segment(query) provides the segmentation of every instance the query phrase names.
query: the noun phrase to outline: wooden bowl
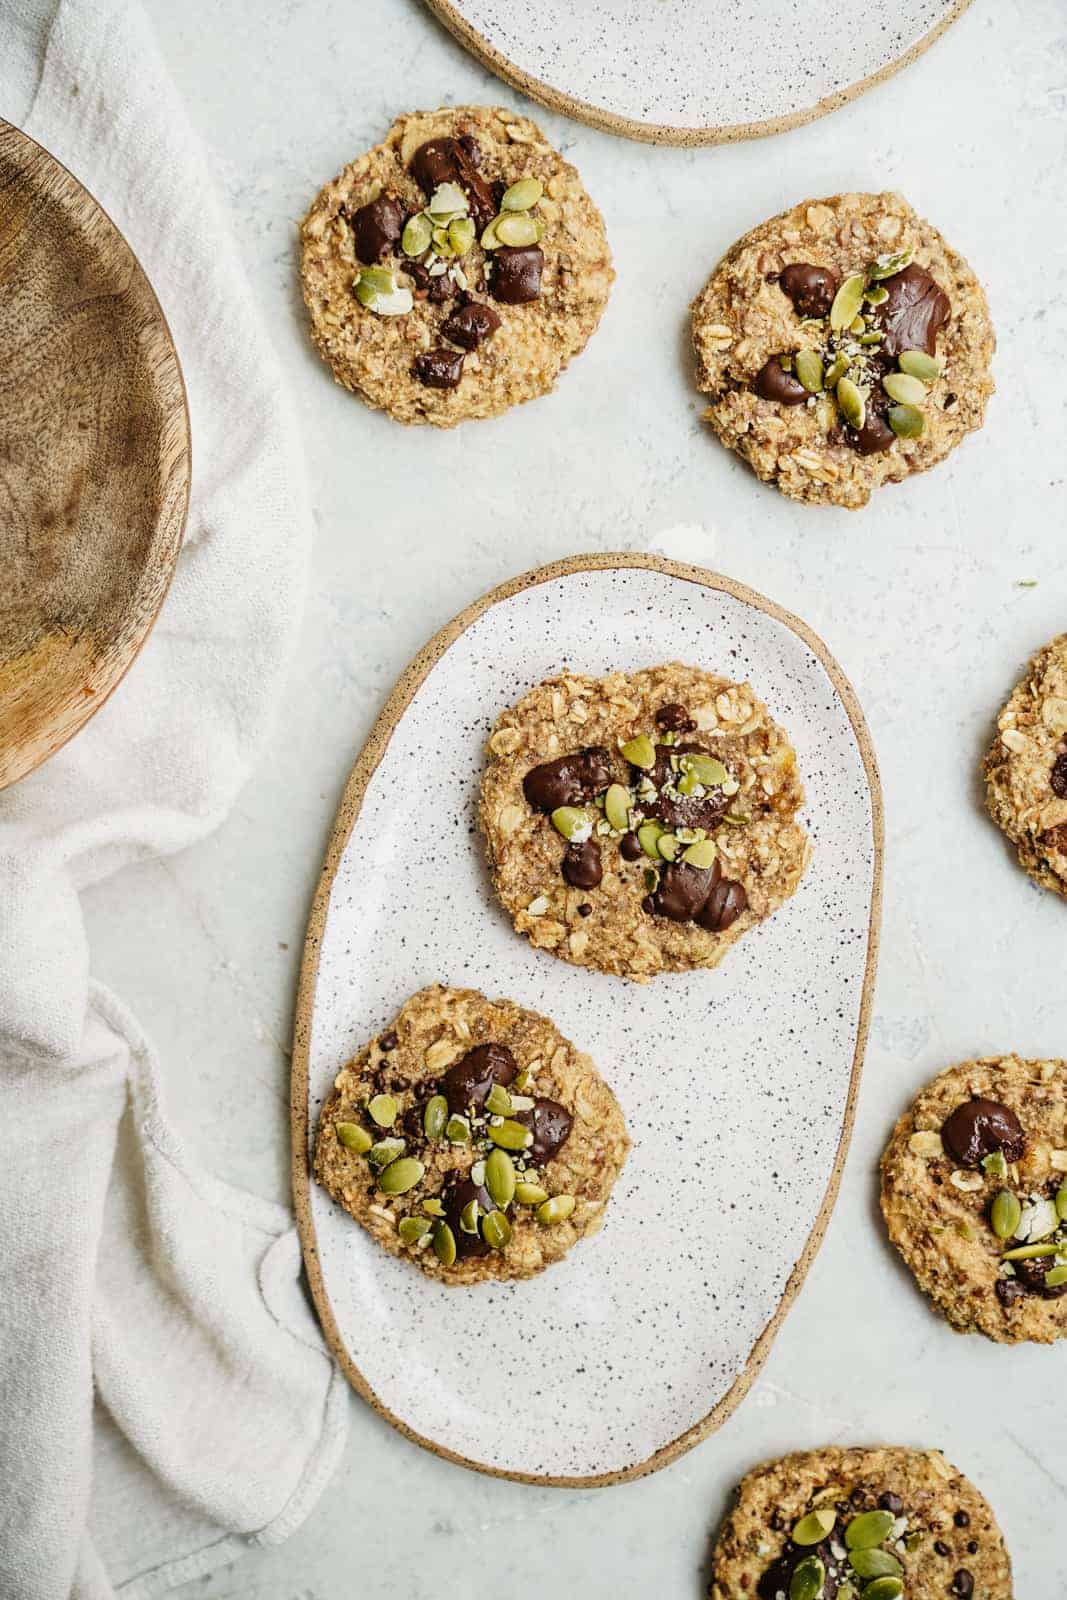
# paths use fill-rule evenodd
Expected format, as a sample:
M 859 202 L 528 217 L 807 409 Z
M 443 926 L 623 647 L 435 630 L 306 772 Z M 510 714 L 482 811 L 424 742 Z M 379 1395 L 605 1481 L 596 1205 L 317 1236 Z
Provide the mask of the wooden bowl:
M 159 303 L 129 245 L 97 203 L 51 155 L 11 125 L 0 123 L 0 541 L 0 789 L 32 771 L 84 725 L 116 686 L 143 645 L 167 591 L 182 540 L 190 485 L 189 418 L 179 362 Z

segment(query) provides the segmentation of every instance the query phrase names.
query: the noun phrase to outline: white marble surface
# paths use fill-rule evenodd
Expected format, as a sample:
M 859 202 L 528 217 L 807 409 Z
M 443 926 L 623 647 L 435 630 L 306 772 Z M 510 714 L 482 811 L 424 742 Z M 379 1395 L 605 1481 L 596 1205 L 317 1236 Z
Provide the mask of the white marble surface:
M 304 637 L 259 775 L 217 836 L 173 862 L 128 871 L 87 897 L 96 973 L 127 997 L 162 1049 L 177 1121 L 205 1160 L 262 1194 L 287 1192 L 287 1044 L 303 922 L 343 779 L 388 688 L 419 644 L 473 596 L 516 570 L 577 550 L 635 547 L 678 522 L 705 524 L 704 559 L 798 611 L 824 636 L 859 690 L 881 759 L 888 813 L 887 895 L 881 973 L 855 1140 L 828 1241 L 752 1395 L 720 1433 L 668 1470 L 631 1486 L 575 1494 L 479 1478 L 416 1449 L 354 1399 L 348 1455 L 315 1514 L 294 1538 L 182 1592 L 212 1600 L 463 1600 L 480 1593 L 700 1596 L 712 1531 L 736 1476 L 763 1455 L 832 1440 L 938 1443 L 992 1495 L 1015 1556 L 1020 1597 L 1046 1600 L 1066 1583 L 1067 1432 L 1062 1401 L 1063 1350 L 1002 1349 L 955 1337 L 933 1317 L 891 1256 L 875 1218 L 874 1161 L 892 1119 L 925 1077 L 966 1054 L 1003 1049 L 1067 1055 L 1063 906 L 1019 875 L 981 811 L 974 771 L 994 711 L 1031 649 L 1067 624 L 1063 476 L 1067 245 L 1063 200 L 1067 25 L 1060 0 L 982 0 L 913 68 L 827 120 L 774 140 L 696 153 L 636 146 L 545 116 L 548 131 L 576 160 L 606 216 L 620 279 L 600 333 L 554 395 L 503 419 L 439 436 L 400 430 L 335 388 L 305 342 L 294 270 L 295 224 L 319 183 L 382 133 L 396 111 L 452 98 L 513 101 L 411 0 L 289 0 L 286 5 L 150 0 L 165 54 L 208 146 L 303 417 L 318 527 Z M 752 223 L 805 195 L 881 185 L 901 187 L 969 258 L 987 284 L 1001 345 L 988 427 L 935 473 L 885 493 L 858 516 L 794 507 L 756 483 L 700 429 L 686 362 L 685 307 L 720 251 Z

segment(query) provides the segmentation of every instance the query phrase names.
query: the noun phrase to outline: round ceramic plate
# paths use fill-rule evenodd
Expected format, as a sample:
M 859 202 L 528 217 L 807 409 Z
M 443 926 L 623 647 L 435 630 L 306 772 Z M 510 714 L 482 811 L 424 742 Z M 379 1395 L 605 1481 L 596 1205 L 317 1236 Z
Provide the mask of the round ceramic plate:
M 140 650 L 163 600 L 180 548 L 188 501 L 190 471 L 188 414 L 178 359 L 156 297 L 127 243 L 97 203 L 55 159 L 20 131 L 0 121 L 0 236 L 3 246 L 0 304 L 0 370 L 3 400 L 3 447 L 0 465 L 0 565 L 4 572 L 0 616 L 0 789 L 29 772 L 70 738 L 106 700 Z
M 718 143 L 776 133 L 829 112 L 914 60 L 967 6 L 971 0 L 897 0 L 893 6 L 856 7 L 841 0 L 763 0 L 755 7 L 747 0 L 552 0 L 426 0 L 463 45 L 503 79 L 551 109 L 612 132 L 647 141 L 684 144 Z
M 849 1135 L 874 970 L 881 869 L 881 807 L 873 755 L 853 694 L 824 647 L 802 624 L 731 581 L 645 555 L 576 558 L 519 578 L 477 603 L 433 640 L 402 677 L 353 773 L 344 797 L 308 928 L 293 1066 L 294 1194 L 309 1276 L 325 1332 L 353 1384 L 402 1430 L 442 1454 L 493 1473 L 573 1485 L 616 1480 L 661 1466 L 722 1422 L 747 1389 L 814 1254 L 829 1216 Z M 796 744 L 815 856 L 795 898 L 743 940 L 716 971 L 662 976 L 644 988 L 564 964 L 516 936 L 489 889 L 475 811 L 485 738 L 498 712 L 564 664 L 595 675 L 677 659 L 749 679 Z M 308 1176 L 308 1156 L 320 1108 L 340 1065 L 418 989 L 436 980 L 513 998 L 552 1017 L 566 1036 L 590 1053 L 618 1096 L 635 1146 L 609 1203 L 605 1229 L 538 1278 L 515 1284 L 444 1288 L 382 1251 Z

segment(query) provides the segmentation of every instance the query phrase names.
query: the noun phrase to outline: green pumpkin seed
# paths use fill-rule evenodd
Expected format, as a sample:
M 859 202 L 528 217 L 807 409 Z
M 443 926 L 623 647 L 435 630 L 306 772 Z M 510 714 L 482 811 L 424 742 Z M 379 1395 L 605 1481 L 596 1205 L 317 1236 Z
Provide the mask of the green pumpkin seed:
M 386 295 L 392 294 L 397 288 L 396 280 L 392 271 L 381 267 L 364 267 L 360 273 L 358 282 L 360 287 L 364 287 L 374 296 L 381 294 Z
M 1065 1248 L 1062 1244 L 1053 1243 L 1040 1243 L 1023 1246 L 1004 1252 L 1001 1259 L 1005 1261 L 1028 1260 L 1041 1258 L 1058 1254 Z
M 505 192 L 500 203 L 502 211 L 515 212 L 525 211 L 537 203 L 543 194 L 543 185 L 536 177 L 526 177 L 511 185 Z
M 803 1547 L 819 1544 L 832 1532 L 837 1516 L 832 1508 L 824 1507 L 812 1511 L 800 1519 L 793 1527 L 792 1538 L 796 1545 Z
M 890 408 L 887 414 L 887 420 L 893 432 L 900 438 L 912 438 L 921 436 L 925 426 L 923 414 L 920 410 L 910 404 L 898 404 Z
M 393 1161 L 382 1171 L 378 1179 L 378 1187 L 384 1194 L 399 1195 L 408 1192 L 420 1182 L 425 1172 L 425 1164 L 414 1158 L 402 1158 Z
M 640 845 L 645 854 L 655 861 L 661 859 L 658 847 L 658 841 L 667 831 L 663 824 L 657 821 L 651 820 L 643 822 L 638 828 L 637 834 Z
M 676 786 L 680 794 L 688 796 L 693 795 L 700 786 L 699 780 L 694 772 L 686 770 L 676 781 Z
M 842 377 L 836 385 L 836 398 L 841 411 L 847 422 L 855 429 L 862 429 L 866 414 L 866 401 L 862 390 L 848 377 Z
M 500 218 L 496 225 L 496 234 L 501 243 L 510 247 L 526 247 L 537 243 L 542 231 L 538 221 L 525 213 L 514 213 Z
M 519 1151 L 528 1147 L 533 1141 L 533 1135 L 523 1124 L 512 1119 L 506 1119 L 498 1124 L 491 1124 L 488 1130 L 489 1136 L 493 1144 L 505 1150 Z
M 913 1530 L 906 1534 L 904 1540 L 904 1545 L 908 1553 L 914 1553 L 921 1545 L 923 1541 L 923 1533 L 919 1530 Z
M 461 217 L 453 220 L 448 226 L 448 240 L 454 255 L 460 257 L 466 254 L 475 241 L 475 224 L 469 217 Z
M 629 825 L 629 813 L 632 803 L 631 791 L 623 785 L 616 783 L 610 786 L 606 793 L 604 803 L 605 817 L 615 830 L 626 831 Z
M 451 1115 L 447 1120 L 444 1131 L 446 1140 L 451 1143 L 465 1144 L 470 1142 L 470 1125 L 468 1119 L 461 1115 Z
M 657 839 L 657 848 L 661 857 L 668 862 L 672 862 L 677 858 L 681 845 L 676 835 L 669 833 L 664 833 Z
M 450 242 L 447 227 L 435 227 L 432 234 L 432 243 L 435 253 L 442 258 L 452 258 L 455 253 Z
M 817 393 L 822 390 L 824 378 L 824 363 L 815 350 L 803 349 L 797 353 L 795 360 L 795 372 L 797 378 L 810 393 Z
M 443 1266 L 449 1267 L 455 1263 L 457 1254 L 456 1240 L 450 1227 L 444 1222 L 439 1222 L 434 1231 L 432 1244 L 435 1254 Z
M 873 347 L 881 344 L 883 337 L 881 331 L 869 331 L 864 333 L 860 336 L 858 341 L 861 346 L 866 347 Z
M 648 770 L 654 767 L 656 762 L 656 752 L 652 740 L 646 735 L 639 735 L 623 744 L 621 748 L 621 754 L 627 762 L 644 770 Z
M 903 1594 L 904 1588 L 903 1578 L 897 1576 L 882 1576 L 865 1585 L 862 1592 L 863 1600 L 896 1600 Z
M 683 754 L 679 759 L 683 771 L 694 776 L 701 785 L 708 787 L 718 787 L 728 781 L 729 774 L 722 762 L 712 757 L 701 754 Z
M 846 375 L 849 365 L 848 357 L 842 352 L 838 352 L 825 375 L 825 387 L 829 390 L 833 390 L 842 377 Z
M 516 1191 L 516 1177 L 514 1165 L 506 1150 L 497 1147 L 487 1156 L 485 1164 L 485 1186 L 496 1205 L 503 1210 L 512 1202 Z
M 847 328 L 859 312 L 867 284 L 866 275 L 856 274 L 846 279 L 838 289 L 830 309 L 829 318 L 831 330 L 840 332 Z
M 862 315 L 857 315 L 849 325 L 849 331 L 857 336 L 864 333 L 867 327 L 866 320 Z
M 817 1556 L 810 1555 L 803 1558 L 794 1569 L 789 1588 L 789 1600 L 818 1600 L 823 1591 L 826 1574 L 825 1566 Z
M 1009 1191 L 1003 1189 L 994 1198 L 991 1209 L 991 1224 L 994 1232 L 999 1239 L 1006 1240 L 1013 1238 L 1021 1217 L 1021 1205 L 1017 1197 Z
M 890 293 L 880 284 L 873 284 L 866 291 L 864 295 L 865 302 L 871 306 L 877 306 L 887 302 Z
M 538 1206 L 536 1213 L 538 1221 L 546 1225 L 553 1225 L 569 1218 L 574 1211 L 576 1202 L 573 1195 L 561 1194 L 547 1200 Z
M 1045 1276 L 1045 1285 L 1050 1288 L 1058 1287 L 1067 1282 L 1067 1265 L 1059 1265 L 1051 1269 Z
M 426 1137 L 431 1140 L 439 1140 L 444 1133 L 448 1117 L 448 1102 L 444 1095 L 439 1094 L 433 1096 L 426 1104 L 423 1115 L 423 1126 Z
M 1063 1221 L 1067 1221 L 1067 1180 L 1058 1189 L 1055 1199 L 1055 1204 L 1058 1217 Z
M 713 840 L 706 839 L 689 846 L 683 853 L 681 860 L 692 867 L 702 869 L 711 868 L 716 858 L 717 850 Z
M 422 1201 L 422 1211 L 428 1216 L 434 1218 L 441 1218 L 445 1215 L 443 1204 L 438 1198 L 428 1198 Z
M 981 1164 L 983 1170 L 987 1175 L 1001 1179 L 1006 1178 L 1008 1171 L 1008 1164 L 1002 1151 L 995 1151 L 983 1158 Z
M 941 364 L 938 359 L 929 355 L 924 350 L 908 350 L 901 353 L 898 359 L 898 365 L 902 373 L 912 376 L 927 384 L 933 384 L 941 375 Z
M 367 1161 L 378 1170 L 383 1169 L 402 1155 L 406 1147 L 405 1141 L 399 1137 L 380 1141 L 372 1145 L 366 1153 Z
M 646 892 L 650 895 L 654 894 L 658 888 L 659 884 L 659 873 L 657 869 L 650 867 L 644 869 L 643 876 L 643 881 Z
M 583 842 L 590 837 L 592 830 L 592 819 L 587 811 L 582 808 L 573 806 L 562 806 L 553 811 L 550 818 L 552 824 L 560 834 L 570 842 Z
M 511 1096 L 503 1085 L 494 1083 L 491 1087 L 485 1102 L 486 1109 L 493 1115 L 506 1116 L 513 1110 Z
M 468 202 L 463 190 L 453 183 L 440 184 L 435 190 L 426 208 L 431 218 L 436 220 L 442 217 L 450 218 L 457 214 L 465 214 L 468 209 Z
M 894 1514 L 886 1510 L 875 1510 L 860 1514 L 851 1520 L 845 1529 L 845 1544 L 850 1551 L 871 1549 L 881 1544 L 889 1535 L 895 1524 Z
M 886 1576 L 900 1576 L 903 1572 L 903 1567 L 899 1560 L 889 1552 L 878 1548 L 854 1550 L 850 1555 L 849 1560 L 851 1566 L 858 1576 L 865 1578 L 876 1578 Z
M 370 1150 L 374 1142 L 371 1135 L 359 1125 L 351 1122 L 339 1122 L 334 1125 L 336 1136 L 343 1147 L 357 1154 L 365 1154 Z
M 880 256 L 869 265 L 868 272 L 870 279 L 877 283 L 884 279 L 888 278 L 903 270 L 911 262 L 913 251 L 908 247 L 900 251 Z
M 429 248 L 432 237 L 432 225 L 429 218 L 421 211 L 409 219 L 405 226 L 401 241 L 402 250 L 409 257 L 419 256 Z
M 390 1094 L 380 1094 L 372 1097 L 367 1106 L 368 1113 L 372 1119 L 379 1127 L 386 1128 L 391 1127 L 395 1122 L 399 1108 L 397 1102 Z
M 539 1206 L 549 1199 L 548 1192 L 538 1185 L 527 1181 L 520 1181 L 515 1184 L 514 1198 L 521 1205 L 533 1207 Z
M 502 1211 L 498 1210 L 487 1214 L 482 1223 L 482 1236 L 487 1244 L 494 1249 L 504 1249 L 511 1238 L 512 1229 L 508 1220 Z
M 515 1092 L 520 1093 L 525 1093 L 532 1085 L 534 1081 L 534 1076 L 528 1067 L 523 1067 L 513 1081 L 512 1087 Z
M 890 398 L 901 404 L 916 406 L 921 406 L 926 398 L 926 387 L 919 379 L 902 372 L 887 374 L 883 379 L 883 387 Z
M 490 223 L 483 232 L 480 239 L 480 244 L 484 250 L 489 251 L 497 249 L 501 242 L 497 236 L 497 225 L 502 220 L 500 216 L 496 216 Z
M 373 312 L 384 316 L 405 315 L 413 309 L 413 296 L 409 289 L 397 287 L 394 281 L 390 290 L 376 290 L 367 278 L 367 272 L 380 269 L 365 269 L 355 286 L 355 294 L 360 303 Z
M 416 1244 L 431 1231 L 433 1224 L 428 1217 L 406 1217 L 399 1223 L 398 1232 L 402 1241 L 408 1244 Z
M 459 1226 L 461 1231 L 469 1235 L 476 1235 L 478 1231 L 478 1225 L 481 1208 L 478 1201 L 476 1197 L 463 1206 L 459 1220 Z
M 845 1580 L 838 1590 L 837 1600 L 857 1600 L 858 1592 L 850 1580 Z

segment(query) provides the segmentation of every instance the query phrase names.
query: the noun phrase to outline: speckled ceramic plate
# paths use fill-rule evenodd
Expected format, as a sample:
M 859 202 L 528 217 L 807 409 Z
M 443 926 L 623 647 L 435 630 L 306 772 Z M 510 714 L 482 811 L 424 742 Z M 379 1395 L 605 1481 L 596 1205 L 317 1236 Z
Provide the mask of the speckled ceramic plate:
M 441 1453 L 488 1471 L 555 1483 L 611 1481 L 660 1466 L 722 1422 L 750 1385 L 818 1245 L 832 1206 L 851 1125 L 875 961 L 881 866 L 881 806 L 873 753 L 853 694 L 824 647 L 802 624 L 731 581 L 645 555 L 576 558 L 521 577 L 477 603 L 434 639 L 404 674 L 347 786 L 309 926 L 293 1056 L 294 1190 L 309 1276 L 325 1331 L 352 1383 L 403 1431 Z M 562 963 L 517 937 L 491 895 L 474 814 L 484 741 L 497 713 L 564 663 L 594 675 L 678 658 L 751 680 L 797 748 L 815 857 L 794 899 L 747 936 L 716 971 L 661 976 L 645 989 Z M 339 1066 L 419 988 L 436 980 L 512 997 L 553 1017 L 565 1035 L 590 1052 L 620 1099 L 635 1146 L 609 1205 L 604 1230 L 534 1281 L 460 1289 L 440 1286 L 383 1252 L 308 1177 L 308 1156 L 319 1109 Z
M 914 60 L 966 9 L 971 0 L 895 0 L 894 5 L 861 7 L 834 0 L 694 0 L 539 0 L 426 0 L 434 12 L 471 52 L 508 83 L 554 110 L 615 133 L 652 142 L 687 144 L 726 142 L 778 132 L 831 111 Z

